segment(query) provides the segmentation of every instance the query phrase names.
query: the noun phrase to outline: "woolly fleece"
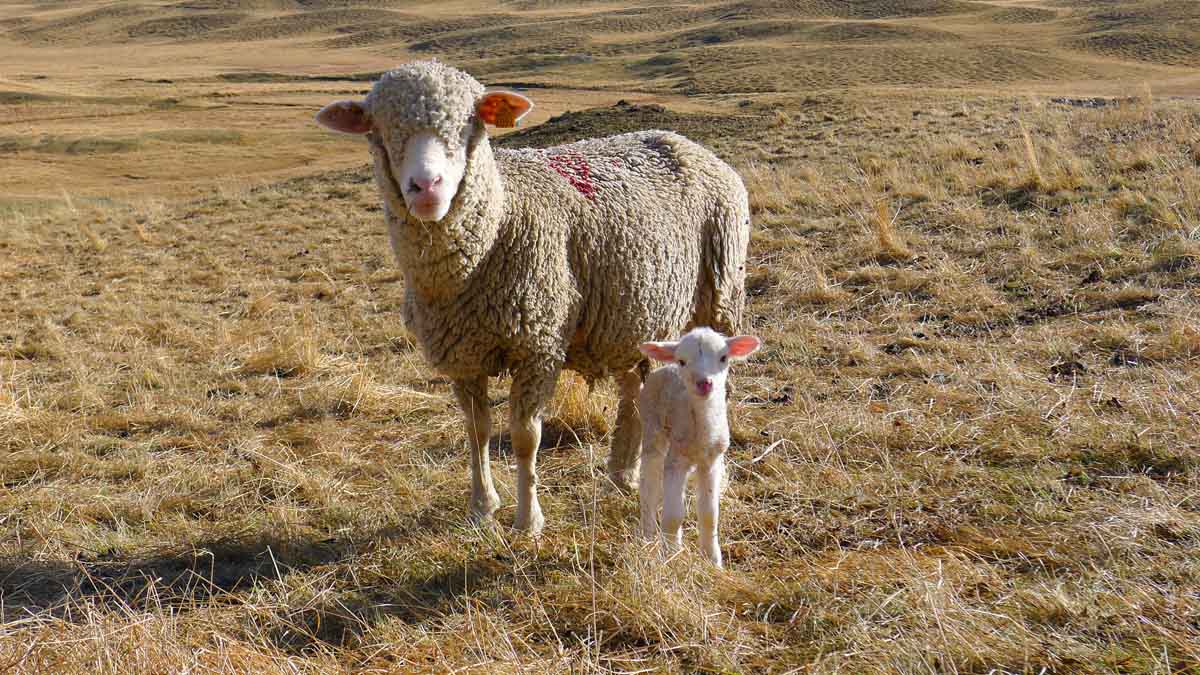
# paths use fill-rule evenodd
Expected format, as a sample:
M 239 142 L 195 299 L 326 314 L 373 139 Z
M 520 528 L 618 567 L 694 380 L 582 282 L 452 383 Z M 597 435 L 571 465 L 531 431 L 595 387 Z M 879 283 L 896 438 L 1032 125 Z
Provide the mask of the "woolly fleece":
M 450 150 L 457 150 L 463 141 L 463 133 L 474 116 L 475 101 L 484 93 L 484 86 L 465 73 L 435 60 L 405 64 L 383 74 L 364 101 L 374 123 L 389 139 L 402 141 L 418 130 L 432 130 L 445 142 Z
M 491 480 L 487 447 L 491 427 L 486 377 L 511 372 L 510 435 L 517 466 L 515 527 L 537 533 L 544 523 L 537 497 L 536 456 L 541 434 L 540 417 L 564 366 L 593 379 L 616 374 L 621 394 L 607 471 L 617 487 L 633 488 L 642 436 L 636 400 L 646 364 L 637 346 L 703 324 L 734 333 L 742 319 L 749 216 L 747 193 L 737 173 L 706 149 L 670 131 L 646 131 L 537 150 L 493 150 L 476 109 L 485 89 L 468 75 L 436 62 L 419 62 L 391 71 L 377 83 L 363 105 L 371 121 L 368 137 L 394 251 L 405 276 L 404 319 L 432 366 L 450 378 L 464 414 L 471 448 L 471 514 L 488 519 L 500 503 Z M 466 171 L 446 215 L 437 222 L 423 222 L 408 213 L 395 177 L 407 139 L 418 130 L 434 131 L 452 149 L 465 142 Z
M 367 109 L 383 133 L 371 135 L 376 178 L 384 198 L 392 244 L 407 281 L 403 316 L 434 368 L 457 380 L 523 369 L 554 378 L 564 365 L 592 379 L 633 368 L 642 360 L 638 344 L 680 333 L 692 325 L 708 325 L 729 333 L 739 328 L 744 305 L 744 265 L 749 236 L 749 211 L 745 189 L 736 172 L 705 148 L 669 131 L 646 131 L 537 150 L 492 150 L 482 125 L 473 114 L 475 98 L 485 90 L 470 76 L 437 62 L 417 62 L 386 73 L 366 99 Z M 437 223 L 425 223 L 409 216 L 390 168 L 408 133 L 426 127 L 445 139 L 468 138 L 468 168 L 447 216 Z M 593 190 L 586 195 L 560 171 L 564 162 L 586 167 Z M 467 135 L 454 125 L 471 125 Z

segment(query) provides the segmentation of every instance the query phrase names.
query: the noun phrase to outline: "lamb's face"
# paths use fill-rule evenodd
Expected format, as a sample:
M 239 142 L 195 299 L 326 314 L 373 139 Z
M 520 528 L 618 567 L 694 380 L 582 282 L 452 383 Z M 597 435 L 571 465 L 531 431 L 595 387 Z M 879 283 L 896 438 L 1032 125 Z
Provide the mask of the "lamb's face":
M 410 63 L 385 74 L 363 102 L 339 101 L 323 108 L 317 118 L 321 124 L 337 131 L 367 135 L 380 172 L 381 189 L 392 191 L 400 198 L 411 215 L 422 221 L 437 222 L 447 215 L 467 173 L 473 136 L 484 133 L 483 124 L 513 127 L 532 107 L 532 103 L 521 95 L 504 91 L 485 91 L 482 85 L 465 73 L 435 61 Z
M 687 334 L 677 342 L 651 342 L 642 344 L 640 350 L 650 358 L 676 364 L 691 396 L 702 400 L 714 395 L 723 398 L 730 362 L 747 357 L 760 347 L 761 341 L 755 336 L 741 336 L 726 338 L 708 328 L 697 328 Z

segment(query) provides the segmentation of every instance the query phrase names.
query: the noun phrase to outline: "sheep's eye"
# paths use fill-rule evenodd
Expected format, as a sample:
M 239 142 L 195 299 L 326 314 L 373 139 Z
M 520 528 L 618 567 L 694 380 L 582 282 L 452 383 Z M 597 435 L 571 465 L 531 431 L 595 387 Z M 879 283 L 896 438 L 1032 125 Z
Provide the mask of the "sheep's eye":
M 720 362 L 722 363 L 726 363 L 727 361 L 727 355 L 722 355 L 720 358 Z
M 686 361 L 682 360 L 679 360 L 678 363 L 681 367 L 686 367 Z

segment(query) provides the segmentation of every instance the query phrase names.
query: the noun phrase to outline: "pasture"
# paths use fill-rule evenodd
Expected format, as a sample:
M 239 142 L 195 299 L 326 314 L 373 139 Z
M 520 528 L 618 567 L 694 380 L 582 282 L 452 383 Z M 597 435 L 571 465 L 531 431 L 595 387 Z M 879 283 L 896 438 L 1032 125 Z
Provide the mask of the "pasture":
M 672 4 L 578 0 L 199 0 L 117 3 L 0 1 L 0 670 L 7 672 L 407 672 L 1190 673 L 1200 671 L 1200 74 L 1200 8 L 1187 1 L 751 0 Z M 461 418 L 447 380 L 430 371 L 399 317 L 402 277 L 393 260 L 363 140 L 325 133 L 311 120 L 321 104 L 365 93 L 375 74 L 403 60 L 436 55 L 488 83 L 521 87 L 538 105 L 522 129 L 493 139 L 501 147 L 541 146 L 638 128 L 673 128 L 709 146 L 742 172 L 753 206 L 748 325 L 765 348 L 734 371 L 733 440 L 720 531 L 727 570 L 714 570 L 697 553 L 692 519 L 682 555 L 662 564 L 637 541 L 637 498 L 607 488 L 604 466 L 617 398 L 612 386 L 564 375 L 547 419 L 539 463 L 547 531 L 535 540 L 509 531 L 514 502 L 507 433 L 492 439 L 501 528 L 475 529 L 464 519 L 468 480 Z M 493 419 L 507 416 L 506 386 L 492 384 Z

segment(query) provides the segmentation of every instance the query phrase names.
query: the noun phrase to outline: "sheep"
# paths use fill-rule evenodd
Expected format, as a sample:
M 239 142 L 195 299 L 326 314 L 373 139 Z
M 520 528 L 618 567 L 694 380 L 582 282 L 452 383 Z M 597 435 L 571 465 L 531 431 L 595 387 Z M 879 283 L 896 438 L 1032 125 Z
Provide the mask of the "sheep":
M 516 529 L 538 533 L 544 522 L 537 494 L 536 454 L 540 444 L 543 411 L 564 368 L 578 372 L 591 382 L 611 375 L 618 381 L 620 397 L 608 466 L 608 476 L 623 492 L 635 489 L 641 429 L 636 402 L 647 364 L 637 348 L 641 342 L 671 336 L 691 325 L 712 325 L 735 331 L 743 316 L 746 253 L 750 226 L 747 192 L 738 174 L 707 149 L 673 132 L 643 131 L 542 149 L 492 150 L 485 126 L 512 127 L 532 109 L 532 101 L 515 91 L 489 90 L 468 74 L 435 60 L 409 63 L 383 74 L 363 101 L 336 101 L 321 109 L 316 120 L 334 131 L 366 135 L 394 252 L 404 277 L 403 318 L 433 368 L 448 378 L 464 414 L 471 469 L 470 516 L 480 522 L 492 519 L 499 505 L 489 466 L 490 415 L 487 377 L 511 373 L 509 434 L 517 466 Z
M 643 424 L 641 470 L 639 483 L 642 535 L 652 542 L 659 534 L 658 511 L 662 504 L 662 539 L 667 552 L 677 551 L 682 543 L 681 527 L 684 515 L 684 491 L 688 475 L 696 468 L 698 522 L 700 545 L 704 554 L 719 568 L 723 564 L 717 535 L 720 495 L 724 478 L 724 455 L 730 443 L 726 404 L 726 379 L 731 360 L 744 359 L 760 348 L 761 339 L 746 335 L 727 338 L 708 328 L 696 328 L 676 342 L 646 342 L 639 348 L 648 358 L 672 364 L 655 370 L 647 377 L 639 399 Z

